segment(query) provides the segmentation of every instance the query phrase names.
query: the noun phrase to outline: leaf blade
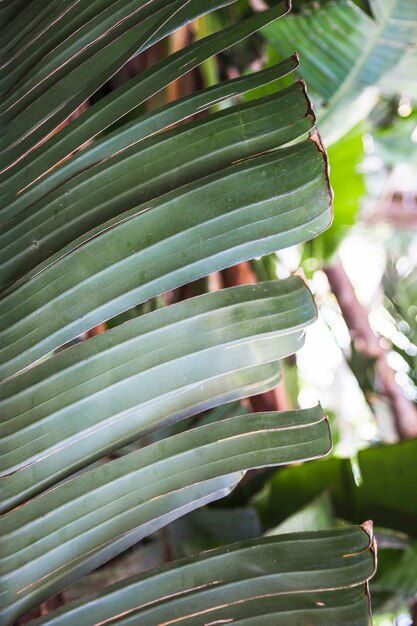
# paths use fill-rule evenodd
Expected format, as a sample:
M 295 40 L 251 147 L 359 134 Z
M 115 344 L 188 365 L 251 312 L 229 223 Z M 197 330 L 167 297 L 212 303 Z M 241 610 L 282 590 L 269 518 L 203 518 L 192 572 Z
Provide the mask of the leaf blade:
M 58 354 L 51 359 L 2 385 L 2 442 L 3 506 L 14 505 L 98 458 L 188 412 L 190 406 L 201 406 L 225 392 L 219 384 L 222 376 L 229 387 L 231 378 L 241 388 L 246 369 L 275 361 L 300 347 L 304 329 L 316 319 L 316 312 L 310 293 L 301 280 L 292 278 L 287 280 L 229 289 L 199 297 L 146 315 L 126 323 L 97 337 Z
M 292 462 L 308 457 L 313 458 L 327 453 L 331 447 L 328 422 L 319 406 L 313 409 L 277 414 L 259 414 L 229 419 L 181 433 L 72 479 L 9 513 L 0 520 L 2 531 L 1 568 L 5 593 L 1 604 L 8 610 L 28 610 L 32 604 L 122 551 L 159 526 L 157 520 L 164 520 L 175 512 L 201 498 L 201 490 L 214 487 L 206 481 L 236 480 L 237 474 L 250 468 Z M 29 526 L 33 543 L 28 547 L 26 538 Z M 68 563 L 68 549 L 72 557 Z

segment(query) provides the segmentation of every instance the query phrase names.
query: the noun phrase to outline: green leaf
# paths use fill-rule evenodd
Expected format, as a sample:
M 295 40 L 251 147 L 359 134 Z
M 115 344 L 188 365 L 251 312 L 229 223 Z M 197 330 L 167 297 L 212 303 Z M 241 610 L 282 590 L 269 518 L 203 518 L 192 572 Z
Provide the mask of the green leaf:
M 318 116 L 321 133 L 327 142 L 332 142 L 353 127 L 368 111 L 373 101 L 363 93 L 365 88 L 377 86 L 384 75 L 397 65 L 410 47 L 414 46 L 417 38 L 417 3 L 413 0 L 373 0 L 371 6 L 374 16 L 374 20 L 348 0 L 341 0 L 320 9 L 312 5 L 310 12 L 290 17 L 263 29 L 268 40 L 283 56 L 294 52 L 294 47 L 300 55 L 300 71 L 317 97 L 316 105 L 320 105 Z
M 293 0 L 293 10 L 296 12 L 302 12 L 306 9 L 309 10 L 312 4 L 312 0 Z M 354 3 L 367 12 L 371 15 L 371 10 L 369 5 L 370 0 L 352 0 Z M 330 4 L 334 2 L 334 0 L 321 0 L 320 6 L 324 6 Z M 273 0 L 269 0 L 270 3 Z
M 117 50 L 122 51 L 135 36 L 134 27 L 140 24 L 141 36 L 145 34 L 152 17 L 159 12 L 160 17 L 165 14 L 161 11 L 168 7 L 168 19 L 173 18 L 178 10 L 175 0 L 154 0 L 151 4 L 145 0 L 127 0 L 112 2 L 108 0 L 97 0 L 93 1 L 81 0 L 61 3 L 47 13 L 46 17 L 37 27 L 33 24 L 28 36 L 16 46 L 8 56 L 0 71 L 0 87 L 5 94 L 1 107 L 2 117 L 6 122 L 14 118 L 65 76 L 71 75 L 75 79 L 84 76 L 78 69 L 84 61 L 94 56 L 97 63 L 105 55 L 101 52 L 106 48 L 109 53 L 116 49 L 109 45 L 124 34 L 123 40 L 119 42 Z M 188 0 L 185 13 L 194 17 L 224 5 L 231 1 L 202 0 L 196 13 L 196 3 Z M 32 3 L 24 15 L 27 23 L 37 8 L 36 3 Z M 148 47 L 153 41 L 151 37 L 142 47 L 138 38 L 138 49 Z M 165 34 L 165 24 L 161 24 L 157 37 L 161 35 L 160 28 Z M 183 11 L 180 20 L 185 15 Z
M 19 8 L 19 2 L 8 2 L 9 8 L 16 12 L 7 25 L 7 29 L 3 29 L 4 24 L 2 22 L 5 11 L 4 3 L 0 11 L 1 19 L 0 26 L 3 30 L 0 46 L 0 52 L 1 58 L 6 57 L 7 62 L 9 59 L 6 54 L 12 55 L 18 45 L 22 45 L 23 42 L 27 43 L 32 33 L 37 32 L 39 24 L 44 22 L 46 17 L 53 11 L 54 7 L 51 3 L 45 3 L 41 0 L 31 3 L 30 7 L 26 7 L 26 11 L 22 10 L 25 3 L 21 2 L 23 6 Z
M 399 116 L 394 117 L 391 124 L 386 127 L 373 129 L 372 134 L 374 145 L 374 154 L 382 158 L 384 165 L 389 168 L 394 168 L 398 165 L 405 164 L 414 169 L 417 165 L 417 144 L 412 137 L 417 124 L 417 111 L 415 111 L 405 119 Z
M 268 526 L 274 526 L 317 496 L 325 491 L 329 492 L 336 515 L 355 523 L 359 519 L 372 518 L 377 525 L 398 530 L 416 536 L 417 532 L 417 502 L 415 496 L 415 477 L 417 473 L 417 440 L 411 440 L 397 444 L 366 449 L 359 452 L 358 461 L 362 484 L 357 485 L 352 471 L 351 460 L 334 458 L 327 461 L 285 469 L 277 473 L 259 498 L 258 505 L 263 518 Z
M 7 185 L 7 193 L 4 197 L 3 217 L 8 219 L 21 212 L 52 190 L 82 172 L 106 159 L 112 157 L 162 130 L 191 116 L 212 107 L 216 103 L 220 103 L 247 91 L 281 78 L 294 70 L 298 64 L 296 57 L 291 57 L 285 61 L 265 70 L 224 82 L 212 87 L 194 93 L 141 116 L 102 136 L 60 164 L 54 163 L 54 158 L 60 158 L 53 150 L 59 147 L 59 141 L 48 143 L 44 149 L 34 152 L 12 173 L 8 172 Z M 157 80 L 158 71 L 154 67 L 153 82 L 149 84 L 149 89 L 157 90 L 160 84 Z M 178 75 L 172 72 L 168 78 Z
M 417 46 L 407 50 L 398 63 L 388 72 L 384 76 L 380 82 L 381 87 L 385 94 L 403 94 L 411 98 L 415 101 L 417 100 L 417 79 L 416 75 L 417 61 Z
M 324 493 L 317 498 L 313 502 L 309 503 L 300 510 L 291 515 L 276 527 L 268 531 L 267 535 L 276 535 L 291 532 L 299 532 L 330 529 L 334 527 L 334 518 L 331 500 L 328 493 Z
M 206 553 L 128 580 L 82 602 L 75 603 L 36 622 L 59 626 L 81 623 L 86 626 L 114 620 L 125 626 L 139 623 L 147 626 L 176 623 L 191 625 L 222 623 L 291 626 L 308 623 L 314 626 L 369 626 L 369 609 L 364 584 L 373 573 L 375 566 L 371 537 L 359 527 L 345 530 L 292 534 L 242 543 Z
M 309 255 L 314 257 L 320 262 L 329 262 L 337 250 L 339 245 L 349 230 L 356 222 L 361 203 L 366 191 L 364 175 L 360 168 L 364 160 L 363 126 L 359 125 L 338 141 L 330 146 L 327 151 L 330 167 L 330 181 L 334 193 L 333 208 L 334 218 L 331 226 L 328 230 L 308 244 L 304 253 L 305 258 Z
M 0 237 L 0 266 L 5 281 L 11 282 L 86 232 L 125 211 L 187 184 L 222 170 L 240 160 L 283 146 L 311 130 L 313 121 L 303 85 L 299 83 L 268 98 L 237 106 L 153 137 L 120 153 L 79 175 L 18 215 L 4 226 L 4 235 Z M 37 243 L 33 245 L 34 233 Z
M 274 251 L 310 239 L 327 227 L 331 218 L 330 196 L 327 178 L 327 166 L 322 152 L 313 141 L 307 140 L 298 145 L 233 165 L 222 172 L 188 185 L 126 212 L 83 236 L 38 267 L 3 298 L 3 313 L 0 320 L 3 364 L 0 370 L 2 377 L 10 376 L 86 330 L 158 294 L 243 260 Z
M 92 42 L 83 43 L 83 29 L 77 30 L 74 37 L 81 38 L 81 54 L 73 53 L 68 39 L 63 43 L 65 56 L 69 57 L 68 61 L 59 63 L 55 69 L 56 57 L 60 60 L 59 49 L 52 51 L 52 63 L 48 65 L 48 59 L 42 59 L 41 66 L 46 63 L 46 68 L 41 68 L 40 77 L 34 71 L 33 88 L 30 82 L 22 85 L 22 95 L 11 102 L 6 98 L 1 116 L 5 149 L 0 162 L 2 168 L 12 164 L 17 155 L 23 156 L 41 141 L 71 114 L 133 56 L 207 10 L 211 10 L 226 4 L 232 0 L 169 0 L 155 0 L 150 3 L 146 0 L 141 0 L 139 8 L 137 1 L 119 0 L 107 9 L 112 14 L 108 24 L 105 19 L 107 11 L 99 13 L 100 27 L 97 32 L 93 29 Z M 43 30 L 42 37 L 47 37 L 47 31 Z M 117 9 L 121 4 L 120 16 Z
M 0 12 L 7 33 L 1 44 L 0 89 L 4 95 L 0 108 L 4 142 L 0 158 L 3 209 L 1 244 L 5 286 L 0 317 L 2 397 L 2 481 L 5 513 L 0 519 L 0 620 L 8 625 L 61 589 L 177 519 L 230 493 L 247 470 L 322 458 L 332 448 L 328 421 L 321 408 L 223 418 L 194 428 L 180 419 L 271 386 L 279 376 L 278 360 L 302 346 L 305 327 L 315 319 L 316 312 L 309 289 L 298 278 L 246 286 L 205 295 L 136 318 L 55 354 L 51 353 L 89 329 L 167 291 L 238 262 L 309 240 L 328 226 L 332 214 L 327 159 L 314 126 L 314 118 L 303 84 L 290 85 L 283 91 L 174 128 L 169 128 L 220 101 L 280 79 L 298 65 L 295 57 L 261 73 L 211 88 L 126 123 L 128 114 L 184 74 L 288 12 L 289 3 L 281 3 L 165 58 L 93 104 L 75 119 L 68 118 L 127 61 L 193 18 L 230 3 L 226 0 L 52 0 L 50 8 L 35 0 L 22 7 L 20 0 L 9 0 Z M 140 580 L 142 606 L 138 607 L 136 582 L 114 602 L 95 602 L 92 622 L 113 620 L 149 624 L 185 621 L 188 625 L 231 620 L 242 623 L 367 625 L 369 609 L 364 587 L 374 570 L 374 543 L 369 525 L 342 533 L 281 537 L 196 557 L 187 564 L 154 572 Z M 75 622 L 89 623 L 89 599 Z M 132 601 L 133 614 L 114 614 Z M 159 429 L 151 445 L 145 436 Z M 68 622 L 75 623 L 70 606 Z
M 378 604 L 379 609 L 383 608 L 384 600 L 387 604 L 386 609 L 397 607 L 401 608 L 406 605 L 411 605 L 415 596 L 415 582 L 417 579 L 417 542 L 413 542 L 412 545 L 404 549 L 391 550 L 378 550 L 378 571 L 374 581 L 372 583 L 372 594 L 374 594 Z
M 286 280 L 239 287 L 201 296 L 151 313 L 126 323 L 91 340 L 61 352 L 37 367 L 7 381 L 1 387 L 2 422 L 1 471 L 3 475 L 3 508 L 13 506 L 89 463 L 155 429 L 212 405 L 228 399 L 225 395 L 244 386 L 245 369 L 277 360 L 297 350 L 303 344 L 304 328 L 315 320 L 316 313 L 310 292 L 300 279 L 292 278 Z
M 68 481 L 15 509 L 0 520 L 0 560 L 3 618 L 14 619 L 81 575 L 105 562 L 168 522 L 201 505 L 203 499 L 220 497 L 247 469 L 294 462 L 307 457 L 316 458 L 326 454 L 331 446 L 328 422 L 319 406 L 310 410 L 241 416 L 194 429 L 156 443 Z
M 0 25 L 2 29 L 4 26 L 8 26 L 13 20 L 21 16 L 22 10 L 25 6 L 28 0 L 14 0 L 13 2 L 3 3 L 0 9 Z
M 7 148 L 0 162 L 1 170 L 6 170 L 19 162 L 42 140 L 72 113 L 94 90 L 92 83 L 98 88 L 126 61 L 139 50 L 155 40 L 155 32 L 161 37 L 202 12 L 200 8 L 201 0 L 188 0 L 185 4 L 178 0 L 150 17 L 145 29 L 141 23 L 134 27 L 125 43 L 126 34 L 99 52 L 102 71 L 97 68 L 95 57 L 89 58 L 64 79 L 65 85 L 58 83 L 31 105 L 30 115 L 24 114 L 24 123 L 19 116 L 11 122 L 8 133 L 3 137 Z M 199 41 L 144 72 L 101 100 L 61 133 L 57 141 L 63 152 L 56 151 L 53 162 L 46 169 L 61 160 L 147 99 L 151 95 L 214 54 L 257 31 L 261 27 L 286 13 L 287 7 L 283 2 L 275 7 L 229 28 Z M 81 83 L 78 92 L 71 97 L 80 74 L 91 82 Z M 50 91 L 53 91 L 56 114 L 51 115 Z M 32 123 L 33 129 L 27 137 L 23 138 L 23 128 L 28 129 Z M 109 70 L 109 58 L 113 60 L 113 47 L 116 57 Z M 64 85 L 69 92 L 69 100 L 65 99 Z M 119 43 L 123 48 L 121 56 L 118 49 Z M 22 138 L 15 144 L 10 142 L 17 141 L 18 136 Z M 217 0 L 217 5 L 225 3 Z
M 176 559 L 193 555 L 204 550 L 217 548 L 228 543 L 258 538 L 261 534 L 260 521 L 255 508 L 235 508 L 231 509 L 209 506 L 202 509 L 197 510 L 169 525 L 166 529 L 167 540 L 173 551 Z

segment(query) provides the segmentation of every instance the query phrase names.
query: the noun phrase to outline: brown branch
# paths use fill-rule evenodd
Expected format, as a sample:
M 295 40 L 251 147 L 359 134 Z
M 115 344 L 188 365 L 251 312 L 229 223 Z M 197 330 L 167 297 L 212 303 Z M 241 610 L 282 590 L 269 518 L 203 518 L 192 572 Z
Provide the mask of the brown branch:
M 349 278 L 340 262 L 338 264 L 324 268 L 332 291 L 338 302 L 351 336 L 357 349 L 368 358 L 375 359 L 376 363 L 376 370 L 381 387 L 381 393 L 387 398 L 390 403 L 398 434 L 401 439 L 417 437 L 417 410 L 415 406 L 403 393 L 395 379 L 395 372 L 388 363 L 388 351 L 382 345 L 369 324 L 368 311 L 358 300 Z

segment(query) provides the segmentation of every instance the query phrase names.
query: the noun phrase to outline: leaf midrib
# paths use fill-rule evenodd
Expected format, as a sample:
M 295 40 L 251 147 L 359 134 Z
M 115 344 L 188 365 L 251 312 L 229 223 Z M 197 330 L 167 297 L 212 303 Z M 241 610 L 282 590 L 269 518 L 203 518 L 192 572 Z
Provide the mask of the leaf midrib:
M 350 90 L 368 61 L 371 55 L 377 46 L 382 34 L 386 28 L 396 8 L 401 0 L 393 0 L 390 9 L 386 11 L 385 18 L 380 21 L 374 20 L 375 27 L 373 36 L 370 39 L 368 44 L 364 49 L 364 53 L 361 55 L 348 76 L 343 82 L 341 86 L 329 100 L 324 114 L 321 118 L 322 125 L 337 105 Z M 365 20 L 367 17 L 362 11 Z

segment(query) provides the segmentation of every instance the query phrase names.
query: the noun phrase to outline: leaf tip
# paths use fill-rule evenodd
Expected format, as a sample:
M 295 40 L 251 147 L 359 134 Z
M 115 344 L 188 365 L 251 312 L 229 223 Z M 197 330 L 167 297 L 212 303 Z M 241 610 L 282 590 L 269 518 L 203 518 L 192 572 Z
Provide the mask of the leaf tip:
M 301 86 L 302 93 L 307 105 L 307 110 L 305 116 L 311 116 L 313 126 L 315 126 L 317 120 L 315 112 L 313 108 L 312 103 L 308 95 L 306 81 L 302 78 L 300 78 L 299 82 Z M 299 57 L 296 51 L 295 55 L 299 64 Z M 318 132 L 317 131 L 316 127 L 314 132 Z M 325 149 L 322 147 L 323 151 Z
M 329 200 L 329 204 L 330 214 L 331 218 L 328 226 L 330 226 L 333 220 L 333 209 L 334 193 L 330 181 L 330 164 L 329 160 L 328 155 L 325 149 L 319 132 L 316 126 L 314 125 L 313 131 L 310 133 L 309 140 L 313 142 L 316 146 L 318 150 L 321 154 L 325 165 L 325 169 L 324 176 L 328 192 Z
M 374 525 L 372 520 L 368 520 L 360 526 L 363 531 L 368 535 L 369 539 L 369 546 L 368 548 L 372 555 L 374 562 L 374 571 L 372 575 L 376 574 L 377 566 L 377 543 L 376 538 L 374 534 Z
M 373 522 L 372 520 L 368 520 L 362 524 L 361 527 L 364 531 L 369 537 L 371 541 L 372 541 L 374 537 L 373 526 Z

